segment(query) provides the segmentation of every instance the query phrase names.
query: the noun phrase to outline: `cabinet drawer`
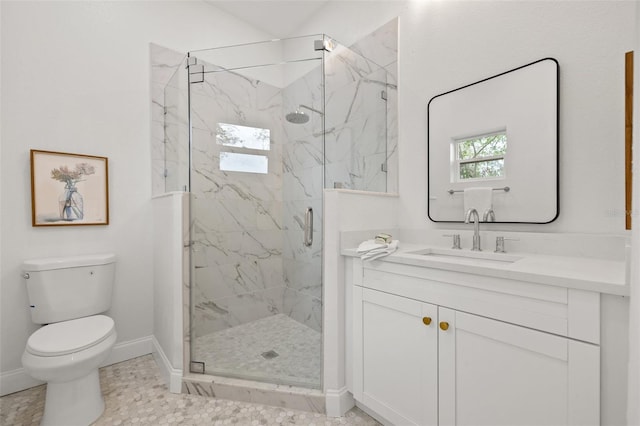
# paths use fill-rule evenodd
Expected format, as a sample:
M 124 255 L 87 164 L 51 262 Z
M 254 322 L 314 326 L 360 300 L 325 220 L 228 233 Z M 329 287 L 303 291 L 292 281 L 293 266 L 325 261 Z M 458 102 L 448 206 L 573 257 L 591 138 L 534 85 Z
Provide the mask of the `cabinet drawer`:
M 375 265 L 369 264 L 362 269 L 362 286 L 368 288 L 450 308 L 531 328 L 594 343 L 599 343 L 599 294 L 518 281 L 422 268 L 413 269 L 409 266 L 379 263 Z

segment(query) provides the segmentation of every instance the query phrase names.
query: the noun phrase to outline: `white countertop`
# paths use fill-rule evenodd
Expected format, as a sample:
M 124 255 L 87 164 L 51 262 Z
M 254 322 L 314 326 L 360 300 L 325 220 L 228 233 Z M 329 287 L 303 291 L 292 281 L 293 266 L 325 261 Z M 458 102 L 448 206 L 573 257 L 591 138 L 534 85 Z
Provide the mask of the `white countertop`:
M 460 256 L 434 256 L 411 253 L 432 248 L 445 252 L 465 254 L 470 250 L 450 250 L 427 245 L 407 244 L 400 243 L 398 251 L 372 262 L 387 262 L 487 276 L 531 282 L 547 285 L 593 291 L 607 294 L 629 296 L 629 287 L 626 282 L 626 266 L 624 261 L 619 261 L 585 257 L 559 256 L 511 252 L 505 254 L 505 257 L 519 257 L 513 262 L 467 258 Z M 360 257 L 355 248 L 343 249 L 341 255 L 352 257 Z M 501 255 L 489 251 L 486 255 L 496 257 Z

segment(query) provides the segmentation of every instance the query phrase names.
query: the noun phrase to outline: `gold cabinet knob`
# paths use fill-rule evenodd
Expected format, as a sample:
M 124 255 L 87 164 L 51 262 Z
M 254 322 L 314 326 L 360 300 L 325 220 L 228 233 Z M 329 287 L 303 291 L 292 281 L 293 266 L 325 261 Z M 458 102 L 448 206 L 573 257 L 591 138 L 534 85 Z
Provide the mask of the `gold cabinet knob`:
M 448 330 L 449 326 L 449 324 L 450 323 L 442 321 L 444 322 L 440 322 L 439 327 L 440 325 L 440 329 L 444 331 Z
M 425 325 L 428 326 L 431 324 L 432 320 L 432 318 L 430 317 L 423 317 L 423 319 L 422 320 Z

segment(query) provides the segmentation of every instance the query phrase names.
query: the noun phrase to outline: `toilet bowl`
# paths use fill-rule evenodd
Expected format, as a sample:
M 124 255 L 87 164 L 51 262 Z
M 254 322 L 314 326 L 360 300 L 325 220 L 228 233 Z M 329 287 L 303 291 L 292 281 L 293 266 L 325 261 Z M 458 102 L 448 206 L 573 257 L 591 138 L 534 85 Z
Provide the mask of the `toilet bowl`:
M 89 425 L 101 415 L 104 409 L 104 402 L 100 387 L 98 368 L 108 357 L 116 341 L 117 336 L 113 320 L 105 315 L 95 315 L 86 317 L 64 321 L 44 326 L 33 333 L 29 339 L 22 357 L 23 368 L 33 377 L 47 382 L 46 403 L 41 425 L 62 425 L 66 426 Z
M 41 424 L 47 426 L 86 426 L 98 419 L 104 410 L 104 402 L 100 386 L 98 367 L 107 360 L 117 338 L 113 320 L 104 314 L 111 306 L 111 298 L 115 275 L 115 254 L 94 254 L 76 256 L 27 260 L 23 264 L 23 276 L 27 291 L 32 322 L 44 325 L 30 336 L 22 357 L 24 370 L 33 377 L 47 382 L 44 413 Z

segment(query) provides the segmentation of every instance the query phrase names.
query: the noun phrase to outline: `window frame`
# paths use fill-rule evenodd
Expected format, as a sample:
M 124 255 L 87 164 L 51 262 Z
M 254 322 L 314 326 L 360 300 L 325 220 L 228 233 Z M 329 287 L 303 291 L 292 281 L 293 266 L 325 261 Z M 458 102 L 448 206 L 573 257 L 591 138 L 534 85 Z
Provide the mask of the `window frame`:
M 451 178 L 452 183 L 477 182 L 500 180 L 506 179 L 506 171 L 505 167 L 508 151 L 508 138 L 506 128 L 501 130 L 484 133 L 476 134 L 469 136 L 454 138 L 452 139 L 451 158 L 452 167 L 451 168 L 452 174 Z M 505 139 L 505 150 L 503 155 L 493 155 L 483 156 L 466 159 L 460 159 L 460 145 L 465 142 L 472 140 L 477 140 L 498 135 L 504 135 Z M 498 160 L 503 160 L 502 174 L 499 176 L 464 178 L 461 175 L 461 166 L 467 164 L 486 163 Z
M 270 128 L 262 128 L 230 123 L 218 122 L 216 126 L 216 134 L 215 132 L 216 145 L 220 147 L 218 151 L 219 161 L 218 169 L 225 173 L 232 172 L 250 174 L 269 175 L 269 154 L 272 144 Z M 267 139 L 261 144 L 246 144 L 244 139 L 239 139 L 239 143 L 226 143 L 220 136 L 220 130 L 233 134 L 237 138 L 243 134 L 253 130 L 260 131 L 264 131 Z M 253 163 L 261 168 L 255 168 L 245 167 L 249 158 L 254 158 L 248 163 Z

